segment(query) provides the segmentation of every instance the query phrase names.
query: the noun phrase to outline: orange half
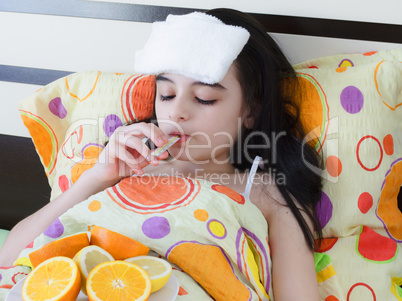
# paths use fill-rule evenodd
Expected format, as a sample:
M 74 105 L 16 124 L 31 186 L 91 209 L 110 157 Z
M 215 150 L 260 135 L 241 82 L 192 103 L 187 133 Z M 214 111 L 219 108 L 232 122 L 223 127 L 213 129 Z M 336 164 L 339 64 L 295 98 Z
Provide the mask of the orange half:
M 34 269 L 27 277 L 24 282 L 22 290 L 22 297 L 24 301 L 71 301 L 76 300 L 81 288 L 81 277 L 77 266 L 72 259 L 65 257 L 54 257 L 43 262 Z
M 151 281 L 144 269 L 132 263 L 124 261 L 112 261 L 99 264 L 89 273 L 86 286 L 88 297 L 90 301 L 121 300 L 133 300 L 140 301 L 147 300 L 151 292 Z

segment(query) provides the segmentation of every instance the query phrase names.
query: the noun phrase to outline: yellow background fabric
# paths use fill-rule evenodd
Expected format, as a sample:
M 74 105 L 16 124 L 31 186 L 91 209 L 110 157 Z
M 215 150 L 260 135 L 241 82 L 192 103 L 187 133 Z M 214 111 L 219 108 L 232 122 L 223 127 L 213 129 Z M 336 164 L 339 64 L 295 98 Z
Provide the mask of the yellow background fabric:
M 303 122 L 310 133 L 305 143 L 313 143 L 324 159 L 325 168 L 322 172 L 325 183 L 318 211 L 325 239 L 316 253 L 329 255 L 331 265 L 317 264 L 321 298 L 326 301 L 347 300 L 401 300 L 402 258 L 400 251 L 402 240 L 402 213 L 397 201 L 402 182 L 402 49 L 374 52 L 362 54 L 343 54 L 316 59 L 294 66 L 308 96 L 307 101 L 300 104 Z M 20 105 L 21 115 L 32 136 L 52 187 L 52 198 L 56 197 L 71 185 L 85 169 L 92 165 L 116 125 L 131 123 L 150 115 L 152 111 L 154 86 L 153 78 L 145 76 L 92 72 L 75 74 L 52 83 L 25 100 Z

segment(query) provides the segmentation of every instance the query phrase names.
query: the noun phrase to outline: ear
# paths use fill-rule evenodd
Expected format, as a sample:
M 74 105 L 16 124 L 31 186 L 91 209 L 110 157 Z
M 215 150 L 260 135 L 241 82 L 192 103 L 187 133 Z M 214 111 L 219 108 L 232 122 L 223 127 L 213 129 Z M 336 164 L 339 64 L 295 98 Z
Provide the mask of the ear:
M 261 106 L 257 104 L 256 103 L 253 109 L 247 109 L 245 113 L 244 121 L 243 125 L 248 129 L 252 129 L 254 127 L 255 121 L 259 114 L 261 109 Z
M 249 116 L 245 118 L 244 122 L 244 126 L 248 129 L 252 129 L 254 126 L 255 117 L 250 115 Z

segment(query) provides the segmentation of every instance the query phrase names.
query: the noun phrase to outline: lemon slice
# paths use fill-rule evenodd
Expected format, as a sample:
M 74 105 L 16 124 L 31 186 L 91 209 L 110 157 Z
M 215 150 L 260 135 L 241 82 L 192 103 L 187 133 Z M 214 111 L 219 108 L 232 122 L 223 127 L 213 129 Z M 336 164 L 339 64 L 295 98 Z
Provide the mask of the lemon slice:
M 133 263 L 139 266 L 144 269 L 149 276 L 150 277 L 152 286 L 151 293 L 155 292 L 162 288 L 168 281 L 170 277 L 172 271 L 172 267 L 167 261 L 160 258 L 155 257 L 151 256 L 137 256 L 135 257 L 129 258 L 124 261 L 127 261 Z
M 90 245 L 82 249 L 75 255 L 73 259 L 77 265 L 79 269 L 81 276 L 81 291 L 85 294 L 87 294 L 86 289 L 86 283 L 88 276 L 92 269 L 99 264 L 105 262 L 114 261 L 114 258 L 106 251 L 98 246 L 94 245 Z

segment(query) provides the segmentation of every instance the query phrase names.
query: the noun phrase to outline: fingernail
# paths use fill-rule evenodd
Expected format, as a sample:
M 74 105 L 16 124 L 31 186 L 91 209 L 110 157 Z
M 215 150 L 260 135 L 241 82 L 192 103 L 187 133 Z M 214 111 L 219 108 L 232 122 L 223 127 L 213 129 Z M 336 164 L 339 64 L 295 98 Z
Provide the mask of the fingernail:
M 169 141 L 168 140 L 165 136 L 161 136 L 163 137 L 159 137 L 157 140 L 159 143 L 164 144 Z
M 143 175 L 144 171 L 143 173 L 143 170 L 139 169 L 141 170 L 136 170 L 136 173 L 139 175 Z
M 163 155 L 166 151 L 167 150 L 164 151 L 157 156 L 156 158 L 160 158 L 158 157 L 162 156 L 162 153 Z
M 147 161 L 153 165 L 158 164 L 159 162 L 157 158 L 158 157 L 156 157 L 151 154 L 149 154 L 146 158 Z
M 152 164 L 158 163 L 158 161 L 156 157 L 151 154 L 149 154 L 146 158 L 147 161 Z

